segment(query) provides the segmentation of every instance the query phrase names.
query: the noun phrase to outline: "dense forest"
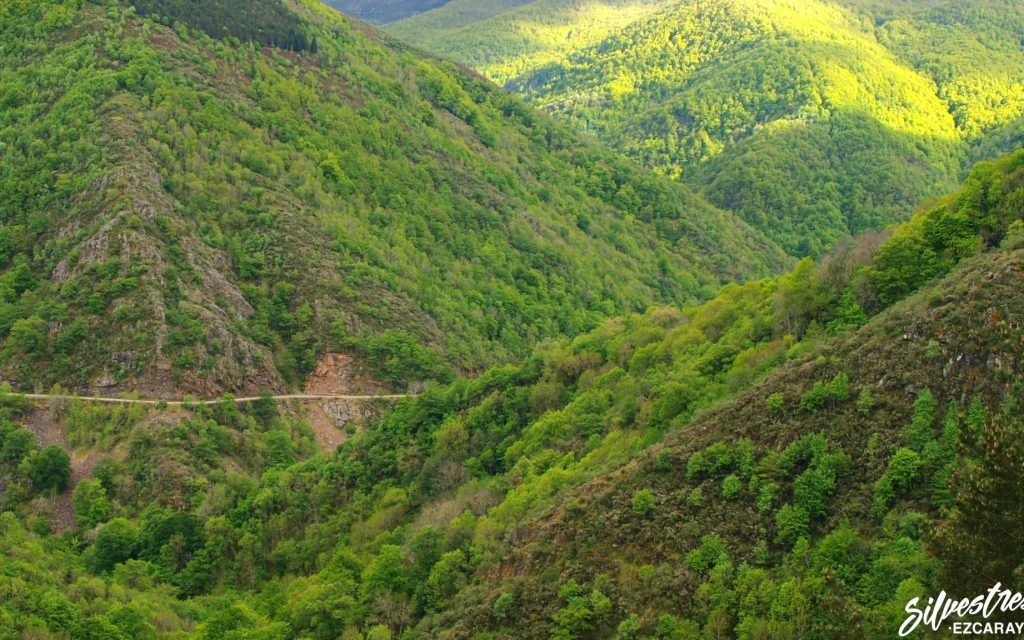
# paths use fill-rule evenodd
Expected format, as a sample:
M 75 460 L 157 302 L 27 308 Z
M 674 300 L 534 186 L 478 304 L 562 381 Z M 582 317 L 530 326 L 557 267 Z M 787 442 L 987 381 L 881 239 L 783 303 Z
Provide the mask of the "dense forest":
M 0 596 L 0 640 L 655 640 L 892 638 L 913 597 L 976 595 L 995 583 L 1024 592 L 1024 468 L 1020 451 L 1024 430 L 1024 147 L 974 165 L 953 191 L 922 200 L 906 220 L 853 238 L 834 238 L 795 262 L 767 237 L 678 182 L 644 170 L 452 64 L 431 60 L 310 0 L 226 3 L 266 22 L 228 34 L 209 16 L 163 9 L 144 16 L 129 1 L 11 0 L 0 5 Z M 385 389 L 423 383 L 419 394 L 349 412 L 328 444 L 313 403 L 276 400 L 271 390 L 300 387 L 323 354 L 349 354 Z M 56 383 L 81 391 L 214 395 L 213 403 L 104 404 L 63 396 L 37 402 L 17 391 Z M 967 97 L 953 117 L 961 151 L 972 121 L 990 153 L 1016 138 Z M 301 51 L 268 31 L 294 28 L 309 38 Z M 950 74 L 969 97 L 987 84 Z M 883 0 L 861 0 L 856 10 L 882 11 Z
M 817 264 L 806 258 L 785 276 L 726 287 L 705 303 L 620 317 L 570 341 L 541 348 L 520 363 L 438 385 L 367 422 L 334 451 L 319 453 L 302 414 L 265 399 L 239 408 L 233 401 L 174 410 L 104 407 L 73 401 L 41 411 L 15 396 L 2 395 L 0 556 L 1 620 L 7 637 L 352 639 L 425 638 L 890 638 L 909 597 L 936 593 L 941 583 L 981 587 L 991 575 L 1018 589 L 1024 546 L 1017 524 L 1020 486 L 1020 346 L 1024 340 L 1024 150 L 975 168 L 962 189 L 922 209 L 904 225 L 838 248 Z M 71 528 L 54 532 L 51 513 L 73 478 L 65 449 L 37 444 L 29 427 L 43 419 L 62 425 L 73 454 L 100 458 L 70 493 L 75 519 Z
M 0 11 L 0 326 L 0 375 L 20 387 L 91 386 L 201 393 L 298 385 L 324 352 L 350 352 L 395 386 L 484 368 L 526 354 L 541 339 L 579 334 L 606 317 L 660 303 L 705 299 L 724 281 L 769 275 L 789 264 L 779 248 L 740 220 L 669 180 L 653 176 L 450 64 L 429 62 L 357 27 L 318 2 L 289 5 L 285 33 L 295 23 L 319 49 L 300 52 L 259 46 L 266 33 L 226 37 L 202 15 L 198 23 L 140 16 L 128 5 L 66 2 L 5 2 Z M 275 15 L 285 5 L 240 2 L 249 16 Z
M 326 0 L 328 4 L 348 15 L 375 23 L 382 23 L 395 21 L 442 6 L 448 0 Z
M 217 38 L 231 36 L 244 40 L 295 51 L 316 51 L 316 40 L 307 35 L 297 16 L 286 7 L 281 0 L 267 0 L 251 3 L 240 3 L 234 0 L 136 0 L 131 3 L 140 15 L 151 16 L 168 24 L 179 21 L 192 25 Z
M 838 240 L 906 218 L 920 200 L 949 190 L 972 161 L 1016 147 L 1024 138 L 1024 53 L 1024 11 L 1019 3 L 1006 0 L 945 0 L 938 2 L 793 2 L 785 0 L 670 1 L 666 2 L 541 0 L 490 14 L 478 0 L 461 0 L 389 27 L 392 32 L 431 51 L 461 60 L 548 110 L 659 171 L 696 186 L 716 205 L 736 212 L 797 256 L 819 256 Z

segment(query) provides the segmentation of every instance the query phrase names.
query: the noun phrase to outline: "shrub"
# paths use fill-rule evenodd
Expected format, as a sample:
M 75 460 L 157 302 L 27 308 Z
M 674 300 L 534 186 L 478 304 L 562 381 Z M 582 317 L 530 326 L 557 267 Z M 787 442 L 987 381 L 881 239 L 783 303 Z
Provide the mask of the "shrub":
M 103 572 L 108 571 L 118 564 L 133 557 L 136 551 L 138 536 L 138 530 L 136 526 L 124 518 L 115 518 L 101 528 L 90 551 L 89 560 L 90 568 L 95 572 Z
M 691 570 L 699 574 L 707 573 L 713 567 L 723 561 L 728 560 L 727 552 L 724 543 L 717 535 L 706 535 L 701 540 L 700 546 L 687 553 L 685 557 L 685 564 Z
M 891 478 L 886 474 L 875 482 L 873 489 L 873 508 L 876 515 L 881 515 L 885 513 L 888 508 L 888 506 L 895 497 L 895 492 L 893 488 Z
M 44 352 L 48 343 L 47 330 L 47 323 L 36 315 L 13 322 L 10 331 L 10 339 L 15 347 L 28 356 L 35 358 L 40 357 Z
M 774 508 L 774 504 L 777 496 L 778 486 L 773 482 L 766 482 L 760 486 L 756 502 L 756 506 L 761 513 L 768 513 Z
M 494 602 L 492 606 L 492 613 L 497 621 L 504 622 L 509 619 L 515 608 L 515 597 L 506 592 L 502 592 Z
M 886 474 L 891 480 L 893 488 L 899 491 L 909 491 L 918 479 L 921 462 L 919 454 L 915 451 L 905 448 L 899 448 L 890 460 Z
M 366 636 L 366 640 L 392 640 L 392 635 L 390 630 L 386 625 L 378 624 L 369 629 Z
M 721 442 L 717 442 L 701 452 L 694 453 L 687 461 L 687 476 L 691 479 L 703 474 L 714 477 L 722 471 L 732 466 L 735 461 L 735 454 L 728 444 Z
M 810 522 L 809 514 L 801 507 L 787 504 L 782 507 L 776 515 L 777 541 L 781 544 L 791 544 L 800 538 L 807 536 L 809 532 Z
M 739 496 L 742 490 L 742 482 L 739 477 L 734 474 L 730 474 L 723 479 L 722 486 L 722 492 L 724 497 L 728 499 L 734 499 Z
M 848 376 L 844 373 L 839 373 L 828 383 L 815 382 L 812 388 L 803 394 L 800 400 L 800 409 L 811 413 L 826 405 L 832 405 L 844 401 L 848 398 L 849 390 Z
M 814 433 L 803 436 L 786 447 L 780 455 L 777 464 L 780 471 L 788 473 L 801 462 L 808 461 L 812 463 L 818 460 L 826 454 L 828 447 L 827 441 L 821 433 Z
M 109 518 L 111 507 L 104 487 L 99 480 L 91 479 L 85 479 L 78 483 L 72 494 L 72 503 L 74 507 L 76 520 L 81 526 L 88 528 L 93 527 Z
M 29 478 L 34 489 L 39 492 L 53 491 L 62 492 L 66 489 L 70 481 L 71 475 L 70 459 L 67 453 L 59 447 L 51 445 L 41 451 L 30 459 L 29 468 Z
M 914 451 L 921 452 L 927 442 L 933 438 L 934 434 L 933 425 L 936 413 L 937 404 L 929 389 L 924 389 L 918 395 L 913 406 L 911 422 L 907 432 L 907 446 Z
M 623 640 L 630 640 L 636 638 L 641 626 L 639 615 L 633 613 L 619 623 L 617 629 L 616 638 Z
M 779 392 L 775 392 L 768 396 L 766 400 L 766 406 L 769 411 L 774 414 L 781 413 L 784 407 L 785 398 L 783 393 Z
M 874 406 L 874 397 L 869 387 L 862 387 L 855 402 L 855 408 L 858 413 L 867 414 Z
M 655 499 L 651 491 L 647 490 L 640 490 L 635 493 L 632 500 L 632 509 L 634 513 L 642 517 L 646 516 L 654 509 Z

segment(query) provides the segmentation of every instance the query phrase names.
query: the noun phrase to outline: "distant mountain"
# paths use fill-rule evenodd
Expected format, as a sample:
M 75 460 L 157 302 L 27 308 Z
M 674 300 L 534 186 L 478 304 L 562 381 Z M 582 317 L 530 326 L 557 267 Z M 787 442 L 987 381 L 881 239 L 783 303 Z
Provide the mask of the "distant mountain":
M 351 16 L 374 23 L 385 23 L 400 20 L 444 5 L 449 0 L 324 0 L 330 5 Z
M 922 197 L 938 195 L 952 186 L 971 162 L 1013 147 L 1024 138 L 1024 51 L 1024 9 L 1020 3 L 1004 0 L 793 2 L 786 0 L 662 1 L 616 0 L 539 0 L 497 12 L 480 0 L 458 0 L 442 8 L 390 26 L 394 34 L 441 55 L 460 60 L 651 167 L 696 186 L 717 205 L 734 211 L 796 255 L 818 255 L 842 236 L 876 228 L 906 217 Z
M 778 247 L 731 214 L 716 209 L 684 187 L 647 173 L 451 64 L 429 61 L 316 2 L 143 0 L 108 6 L 55 1 L 3 5 L 0 15 L 4 44 L 0 49 L 0 376 L 22 387 L 94 387 L 202 393 L 299 385 L 325 352 L 347 352 L 394 386 L 474 370 L 521 356 L 542 339 L 578 333 L 616 313 L 709 296 L 722 281 L 768 275 L 788 264 Z

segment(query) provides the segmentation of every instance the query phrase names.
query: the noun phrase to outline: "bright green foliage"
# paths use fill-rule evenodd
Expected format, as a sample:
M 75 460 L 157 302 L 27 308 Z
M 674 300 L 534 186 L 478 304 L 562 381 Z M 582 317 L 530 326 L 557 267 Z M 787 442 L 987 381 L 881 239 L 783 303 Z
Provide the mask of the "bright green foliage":
M 874 405 L 874 395 L 869 387 L 865 386 L 858 393 L 855 403 L 855 407 L 858 413 L 865 414 L 870 412 Z
M 738 497 L 742 491 L 743 487 L 743 484 L 739 477 L 734 474 L 730 474 L 723 479 L 721 488 L 723 496 L 728 499 L 734 499 Z
M 920 495 L 923 476 L 929 473 L 935 497 L 940 505 L 947 496 L 946 486 L 953 471 L 951 466 L 953 458 L 951 452 L 942 453 L 942 449 L 949 446 L 949 441 L 943 446 L 940 441 L 927 441 L 921 448 L 925 452 L 923 456 L 916 450 L 904 447 L 897 449 L 889 460 L 885 474 L 876 481 L 874 488 L 874 503 L 876 513 L 882 514 L 894 499 L 911 497 Z M 918 402 L 917 406 L 929 412 L 934 411 L 934 401 L 930 400 L 924 404 Z M 951 434 L 945 438 L 952 438 Z
M 924 389 L 918 395 L 913 406 L 912 418 L 907 433 L 907 447 L 921 453 L 927 443 L 934 437 L 934 423 L 937 406 L 936 401 L 930 390 Z
M 391 32 L 431 51 L 460 60 L 654 168 L 702 187 L 715 204 L 734 210 L 796 255 L 819 255 L 839 238 L 905 218 L 924 195 L 937 195 L 950 186 L 966 162 L 1010 149 L 1022 139 L 1024 57 L 1018 44 L 1024 28 L 1024 8 L 1001 0 L 954 0 L 924 7 L 921 3 L 725 0 L 716 3 L 620 0 L 502 2 L 455 0 L 442 8 L 390 26 Z M 920 246 L 905 245 L 907 256 Z
M 0 374 L 20 384 L 78 388 L 109 380 L 132 389 L 167 374 L 185 390 L 299 386 L 325 351 L 346 351 L 395 385 L 483 368 L 523 356 L 542 338 L 577 335 L 613 315 L 709 296 L 722 281 L 769 275 L 788 263 L 780 249 L 749 226 L 672 181 L 645 172 L 451 64 L 425 59 L 354 26 L 316 1 L 150 0 L 136 4 L 144 17 L 121 0 L 109 6 L 75 0 L 3 3 L 0 20 L 0 118 Z
M 119 564 L 133 557 L 135 553 L 139 533 L 136 526 L 123 518 L 115 518 L 101 528 L 90 550 L 89 561 L 92 569 L 97 572 L 104 572 L 109 571 Z
M 9 342 L 13 347 L 30 358 L 39 358 L 45 354 L 48 342 L 46 322 L 37 316 L 33 316 L 15 321 L 10 327 Z
M 595 588 L 588 595 L 584 588 L 578 584 L 573 579 L 559 589 L 558 596 L 565 601 L 565 606 L 556 613 L 554 618 L 555 627 L 551 635 L 551 640 L 571 640 L 591 630 L 608 615 L 611 609 L 611 603 L 606 596 Z
M 917 481 L 921 463 L 919 454 L 915 451 L 901 447 L 894 454 L 889 463 L 887 474 L 891 481 L 894 488 L 898 491 L 908 491 L 912 489 Z
M 812 412 L 826 406 L 830 407 L 847 400 L 849 392 L 849 386 L 847 374 L 840 372 L 827 383 L 815 382 L 812 388 L 805 392 L 801 397 L 799 406 L 802 410 Z
M 514 613 L 515 599 L 512 595 L 506 592 L 502 592 L 495 600 L 492 607 L 492 611 L 496 619 L 500 621 L 505 621 Z
M 699 573 L 706 573 L 720 563 L 728 562 L 728 556 L 726 548 L 721 539 L 714 535 L 707 535 L 702 538 L 699 546 L 688 553 L 685 559 L 686 566 L 692 571 Z
M 804 537 L 809 533 L 810 525 L 810 516 L 802 507 L 786 504 L 779 509 L 775 517 L 776 531 L 776 541 L 781 544 L 792 544 L 798 539 Z
M 99 481 L 92 479 L 85 479 L 77 484 L 72 494 L 72 503 L 74 507 L 76 519 L 83 528 L 91 528 L 109 519 L 111 512 L 111 506 L 104 487 Z
M 640 516 L 646 516 L 651 512 L 655 505 L 655 500 L 653 494 L 647 490 L 641 490 L 634 495 L 632 501 L 632 508 L 634 513 Z
M 956 263 L 984 248 L 998 246 L 1012 223 L 1022 218 L 1020 177 L 1024 172 L 1024 149 L 994 161 L 976 164 L 963 188 L 955 194 L 942 200 L 938 205 L 922 210 L 911 221 L 896 228 L 891 238 L 881 245 L 867 274 L 881 301 L 887 304 L 905 296 L 936 276 L 944 274 Z

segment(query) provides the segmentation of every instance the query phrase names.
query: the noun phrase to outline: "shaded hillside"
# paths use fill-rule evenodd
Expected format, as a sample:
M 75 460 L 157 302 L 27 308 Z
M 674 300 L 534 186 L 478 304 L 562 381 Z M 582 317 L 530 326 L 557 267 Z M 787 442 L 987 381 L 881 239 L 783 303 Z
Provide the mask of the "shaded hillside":
M 541 338 L 578 334 L 610 315 L 656 303 L 705 297 L 724 280 L 769 274 L 787 263 L 779 248 L 743 223 L 669 181 L 653 177 L 451 65 L 426 61 L 316 3 L 246 5 L 249 16 L 278 15 L 287 34 L 294 26 L 316 47 L 299 53 L 257 45 L 263 36 L 243 31 L 225 38 L 212 14 L 197 14 L 180 1 L 143 3 L 186 20 L 140 18 L 124 3 L 107 7 L 71 1 L 5 3 L 0 10 L 0 221 L 0 335 L 4 340 L 0 375 L 20 386 L 118 387 L 158 392 L 251 389 L 298 384 L 325 351 L 352 353 L 390 384 L 449 376 L 453 370 L 474 370 L 524 354 Z
M 376 23 L 385 23 L 400 20 L 444 5 L 449 0 L 324 0 L 330 5 L 348 15 L 364 20 Z
M 479 2 L 464 0 L 391 27 L 393 33 L 440 54 L 463 61 L 541 106 L 658 170 L 699 187 L 715 204 L 734 211 L 796 255 L 818 256 L 842 236 L 879 228 L 908 216 L 920 199 L 947 191 L 970 162 L 1014 147 L 1024 129 L 1024 56 L 1019 45 L 1024 35 L 1024 11 L 1018 3 L 1003 0 L 920 2 L 793 2 L 789 0 L 676 1 L 667 3 L 563 3 L 541 0 L 477 20 L 457 20 L 454 9 L 469 17 Z M 618 8 L 621 20 L 601 22 L 608 5 Z
M 18 633 L 105 629 L 110 636 L 279 639 L 500 638 L 889 637 L 909 597 L 996 576 L 1017 589 L 1024 548 L 1020 531 L 1019 380 L 1024 329 L 1024 151 L 976 167 L 962 189 L 919 213 L 886 238 L 868 237 L 816 264 L 807 259 L 783 277 L 730 286 L 704 304 L 618 317 L 567 343 L 546 346 L 523 362 L 430 388 L 353 432 L 334 452 L 315 456 L 301 416 L 266 401 L 144 413 L 71 403 L 49 409 L 45 418 L 64 425 L 74 454 L 106 458 L 72 496 L 77 528 L 62 537 L 47 535 L 52 492 L 61 490 L 62 451 L 37 445 L 28 428 L 42 421 L 38 410 L 0 394 L 0 476 L 4 514 L 0 519 L 0 575 L 29 584 L 25 597 L 0 602 L 0 618 Z M 106 582 L 123 600 L 83 587 Z

